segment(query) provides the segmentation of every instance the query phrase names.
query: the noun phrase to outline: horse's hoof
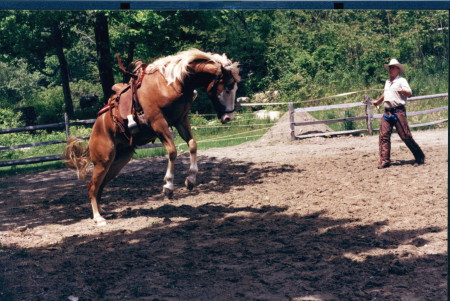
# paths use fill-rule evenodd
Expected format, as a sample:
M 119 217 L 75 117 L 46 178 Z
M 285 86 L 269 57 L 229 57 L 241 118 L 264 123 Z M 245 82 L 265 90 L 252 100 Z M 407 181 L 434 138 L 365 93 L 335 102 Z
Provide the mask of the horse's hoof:
M 101 216 L 99 217 L 94 218 L 94 220 L 98 227 L 99 226 L 106 226 L 107 224 L 106 220 L 102 217 Z
M 165 187 L 163 188 L 163 192 L 166 198 L 167 197 L 168 199 L 172 199 L 173 197 L 173 190 L 169 189 Z
M 191 182 L 187 179 L 185 181 L 185 185 L 188 190 L 192 190 L 194 188 L 195 184 Z

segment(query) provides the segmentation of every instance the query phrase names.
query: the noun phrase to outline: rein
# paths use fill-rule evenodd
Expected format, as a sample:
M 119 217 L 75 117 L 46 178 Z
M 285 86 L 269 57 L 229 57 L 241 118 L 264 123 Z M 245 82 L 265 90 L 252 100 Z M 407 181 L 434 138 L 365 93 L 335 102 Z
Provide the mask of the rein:
M 134 73 L 127 71 L 124 67 L 120 58 L 119 54 L 116 54 L 116 57 L 118 61 L 119 66 L 123 73 L 124 73 L 130 76 L 135 79 L 138 79 L 138 75 L 137 75 Z
M 120 58 L 119 54 L 115 54 L 120 68 L 123 73 L 128 75 L 134 80 L 131 80 L 130 85 L 132 92 L 132 100 L 135 107 L 136 111 L 142 111 L 142 108 L 139 102 L 137 95 L 137 89 L 139 89 L 142 83 L 144 77 L 146 73 L 144 70 L 142 73 L 138 74 L 127 71 L 124 67 Z

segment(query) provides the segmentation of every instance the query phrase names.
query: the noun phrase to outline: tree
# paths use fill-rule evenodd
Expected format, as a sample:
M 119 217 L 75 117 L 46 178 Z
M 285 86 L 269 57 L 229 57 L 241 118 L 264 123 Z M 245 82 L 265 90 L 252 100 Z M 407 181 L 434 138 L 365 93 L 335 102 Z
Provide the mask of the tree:
M 99 72 L 104 98 L 106 100 L 109 98 L 112 92 L 111 88 L 114 84 L 114 80 L 111 62 L 110 43 L 109 38 L 108 23 L 108 19 L 104 11 L 100 11 L 95 14 L 95 18 L 94 27 L 96 46 L 97 54 L 97 60 Z
M 70 90 L 69 79 L 69 72 L 67 63 L 64 52 L 62 31 L 58 23 L 53 24 L 51 29 L 56 55 L 58 58 L 60 68 L 60 72 L 63 90 L 64 97 L 64 101 L 67 114 L 72 117 L 74 112 L 72 99 Z
M 1 12 L 0 25 L 0 53 L 8 60 L 13 61 L 18 58 L 24 59 L 27 63 L 28 68 L 32 71 L 37 70 L 43 74 L 52 78 L 59 72 L 60 78 L 60 83 L 63 87 L 65 110 L 69 115 L 73 115 L 73 104 L 70 89 L 70 74 L 66 58 L 65 49 L 70 48 L 76 40 L 76 36 L 72 30 L 73 25 L 83 22 L 84 13 L 80 12 L 76 12 L 58 11 L 54 12 L 38 11 L 7 11 Z M 57 57 L 59 64 L 55 69 L 49 71 L 48 58 L 54 55 Z

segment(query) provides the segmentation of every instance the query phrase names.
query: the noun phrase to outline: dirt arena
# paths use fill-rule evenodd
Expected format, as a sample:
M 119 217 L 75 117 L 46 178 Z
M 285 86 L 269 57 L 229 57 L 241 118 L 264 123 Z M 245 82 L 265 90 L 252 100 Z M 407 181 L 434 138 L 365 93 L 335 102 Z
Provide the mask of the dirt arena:
M 86 189 L 86 181 L 78 181 L 73 171 L 62 169 L 0 179 L 0 300 L 304 300 L 447 300 L 448 130 L 414 131 L 414 137 L 426 154 L 426 165 L 413 167 L 413 157 L 394 133 L 392 149 L 393 167 L 377 170 L 378 136 L 356 137 L 315 138 L 292 142 L 267 138 L 233 147 L 200 151 L 198 185 L 192 192 L 182 186 L 189 164 L 188 153 L 181 154 L 176 165 L 176 192 L 173 200 L 165 200 L 161 193 L 166 164 L 165 157 L 133 160 L 104 191 L 104 207 L 108 224 L 102 228 L 93 224 Z

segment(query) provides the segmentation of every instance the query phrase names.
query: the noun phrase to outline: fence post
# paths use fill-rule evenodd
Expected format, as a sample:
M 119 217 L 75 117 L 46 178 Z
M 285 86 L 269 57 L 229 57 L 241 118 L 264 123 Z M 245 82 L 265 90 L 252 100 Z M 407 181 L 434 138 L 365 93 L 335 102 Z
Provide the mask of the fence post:
M 294 110 L 293 103 L 289 103 L 288 105 L 289 111 L 290 129 L 290 132 L 291 140 L 295 140 L 295 134 L 294 117 Z
M 64 113 L 65 123 L 65 129 L 67 141 L 69 139 L 70 135 L 69 119 L 67 112 Z
M 366 122 L 369 136 L 373 134 L 372 123 L 372 118 L 371 105 L 371 101 L 369 96 L 367 95 L 366 94 L 364 98 L 364 102 L 366 105 L 366 117 L 367 115 Z

